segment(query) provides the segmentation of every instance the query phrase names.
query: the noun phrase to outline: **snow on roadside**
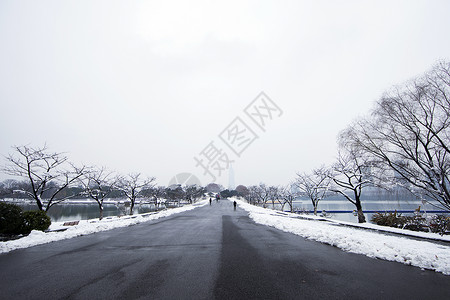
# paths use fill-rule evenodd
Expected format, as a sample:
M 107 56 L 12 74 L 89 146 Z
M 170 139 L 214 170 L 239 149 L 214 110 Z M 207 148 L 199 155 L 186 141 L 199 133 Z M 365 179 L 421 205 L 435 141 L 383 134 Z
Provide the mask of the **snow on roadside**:
M 56 223 L 51 225 L 50 230 L 56 230 L 62 228 L 68 228 L 64 231 L 45 232 L 33 230 L 28 236 L 15 240 L 4 242 L 0 242 L 0 253 L 5 253 L 14 250 L 52 242 L 89 234 L 121 227 L 125 227 L 165 217 L 175 214 L 191 210 L 197 207 L 203 206 L 209 203 L 207 200 L 203 200 L 192 205 L 186 205 L 181 207 L 165 210 L 155 213 L 150 213 L 130 216 L 109 218 L 99 221 L 98 219 L 92 220 L 81 220 L 78 225 L 69 227 L 63 227 L 62 222 Z
M 283 231 L 292 233 L 306 238 L 335 246 L 345 251 L 365 255 L 369 257 L 398 262 L 426 269 L 430 269 L 450 276 L 450 246 L 447 246 L 425 241 L 419 241 L 404 237 L 393 236 L 361 229 L 342 226 L 326 222 L 321 222 L 296 218 L 290 218 L 285 216 L 275 215 L 275 211 L 254 206 L 240 200 L 232 199 L 236 200 L 240 207 L 249 212 L 249 216 L 257 223 L 273 227 Z

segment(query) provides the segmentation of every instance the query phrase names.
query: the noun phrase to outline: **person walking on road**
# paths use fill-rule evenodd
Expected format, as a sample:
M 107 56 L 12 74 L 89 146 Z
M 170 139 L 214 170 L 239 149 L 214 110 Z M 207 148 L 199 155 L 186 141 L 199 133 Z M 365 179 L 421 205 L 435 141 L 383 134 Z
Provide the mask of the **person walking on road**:
M 209 203 L 211 206 L 212 201 L 211 197 L 210 196 Z
M 237 203 L 236 202 L 236 201 L 233 202 L 234 210 L 236 210 Z

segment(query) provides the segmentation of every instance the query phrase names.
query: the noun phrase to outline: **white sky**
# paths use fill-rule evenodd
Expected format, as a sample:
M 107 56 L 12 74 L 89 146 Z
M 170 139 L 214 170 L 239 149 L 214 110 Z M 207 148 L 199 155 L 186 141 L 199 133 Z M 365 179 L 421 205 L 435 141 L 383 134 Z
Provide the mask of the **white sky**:
M 211 181 L 195 163 L 194 159 L 211 141 L 228 153 L 234 161 L 235 184 L 286 184 L 301 172 L 332 162 L 336 154 L 336 135 L 356 117 L 367 113 L 383 91 L 428 70 L 437 60 L 450 58 L 450 1 L 377 1 L 17 1 L 0 1 L 0 72 L 1 130 L 0 155 L 11 153 L 11 146 L 27 144 L 40 146 L 46 143 L 53 151 L 67 151 L 73 162 L 106 166 L 121 173 L 138 172 L 157 178 L 158 183 L 166 185 L 173 176 L 181 172 L 195 173 L 204 185 Z M 258 132 L 259 137 L 238 159 L 217 137 L 236 116 L 244 116 L 243 110 L 262 90 L 283 110 L 283 115 L 268 124 L 266 133 Z M 217 181 L 227 186 L 229 177 L 226 173 Z

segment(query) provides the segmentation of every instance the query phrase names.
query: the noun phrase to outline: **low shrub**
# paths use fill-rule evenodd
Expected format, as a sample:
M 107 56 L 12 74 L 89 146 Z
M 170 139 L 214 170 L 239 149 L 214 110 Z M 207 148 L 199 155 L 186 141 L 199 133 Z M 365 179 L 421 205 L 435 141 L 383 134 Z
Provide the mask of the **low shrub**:
M 23 223 L 22 209 L 19 206 L 12 204 L 0 202 L 0 234 L 20 234 L 22 229 Z
M 416 215 L 404 217 L 406 218 L 405 226 L 404 224 L 403 228 L 406 229 L 414 231 L 419 231 L 428 232 L 430 231 L 427 222 L 426 218 L 425 218 L 420 214 L 414 214 Z
M 30 233 L 33 230 L 37 230 L 44 231 L 48 229 L 51 224 L 51 220 L 49 216 L 47 216 L 45 212 L 41 211 L 27 211 L 23 212 L 23 226 L 22 233 L 26 234 Z
M 376 213 L 372 216 L 371 221 L 377 225 L 393 227 L 399 228 L 403 228 L 403 227 L 407 221 L 406 217 L 402 216 L 395 211 L 395 212 Z
M 418 231 L 438 233 L 442 235 L 450 233 L 450 216 L 442 215 L 433 215 L 427 219 L 420 213 L 416 213 L 411 216 L 402 216 L 396 212 L 382 213 L 377 213 L 372 216 L 371 221 L 379 225 L 399 228 L 406 229 L 414 231 Z
M 429 227 L 432 232 L 437 233 L 441 235 L 448 234 L 450 233 L 450 216 L 440 215 L 434 215 L 429 222 Z
M 51 225 L 51 221 L 44 211 L 23 211 L 18 205 L 0 202 L 0 234 L 3 234 L 7 236 L 25 234 L 29 234 L 33 230 L 39 230 L 43 231 L 47 229 Z

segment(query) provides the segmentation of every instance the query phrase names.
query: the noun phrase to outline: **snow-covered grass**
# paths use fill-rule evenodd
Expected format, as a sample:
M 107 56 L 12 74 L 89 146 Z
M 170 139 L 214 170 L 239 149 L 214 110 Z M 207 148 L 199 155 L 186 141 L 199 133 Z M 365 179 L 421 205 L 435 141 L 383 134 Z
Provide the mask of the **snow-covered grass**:
M 75 237 L 112 229 L 116 228 L 129 226 L 156 219 L 191 210 L 197 207 L 204 206 L 210 202 L 206 200 L 204 200 L 191 205 L 187 205 L 180 207 L 161 211 L 154 213 L 149 213 L 130 216 L 118 217 L 111 217 L 100 220 L 99 219 L 81 220 L 78 225 L 68 227 L 63 225 L 64 222 L 54 222 L 50 227 L 50 232 L 32 231 L 28 236 L 15 240 L 4 242 L 0 242 L 0 253 L 8 252 L 16 249 L 25 248 L 37 245 Z M 67 229 L 64 231 L 54 231 L 61 229 Z
M 366 229 L 344 226 L 346 222 L 333 222 L 313 220 L 318 218 L 311 217 L 311 220 L 302 218 L 298 218 L 298 215 L 287 213 L 280 214 L 280 212 L 251 205 L 240 200 L 232 199 L 233 201 L 237 201 L 238 205 L 249 213 L 250 218 L 257 223 L 273 227 L 283 231 L 292 233 L 306 238 L 335 246 L 345 251 L 365 255 L 369 257 L 398 262 L 426 269 L 434 270 L 442 273 L 446 275 L 450 275 L 450 245 L 446 245 L 425 241 L 421 241 L 409 238 L 405 236 L 394 236 L 368 230 L 367 229 L 377 229 L 383 226 L 378 226 L 373 224 L 361 225 Z M 428 233 L 418 233 L 418 236 L 423 235 Z M 444 241 L 449 237 L 444 237 Z M 438 236 L 433 233 L 432 236 Z

